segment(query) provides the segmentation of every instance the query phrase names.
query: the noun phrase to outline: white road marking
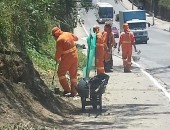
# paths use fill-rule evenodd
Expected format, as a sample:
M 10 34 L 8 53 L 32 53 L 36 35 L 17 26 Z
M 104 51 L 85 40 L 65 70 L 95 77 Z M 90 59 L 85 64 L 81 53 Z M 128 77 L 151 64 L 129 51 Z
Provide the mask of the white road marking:
M 89 35 L 88 31 L 86 29 L 83 24 L 81 24 L 86 34 Z
M 145 74 L 158 88 L 162 90 L 165 95 L 169 100 L 170 102 L 170 93 L 168 93 L 166 89 L 158 82 L 155 78 L 143 69 L 142 69 L 140 65 L 135 62 L 131 62 L 134 64 L 138 67 L 140 68 L 141 72 Z

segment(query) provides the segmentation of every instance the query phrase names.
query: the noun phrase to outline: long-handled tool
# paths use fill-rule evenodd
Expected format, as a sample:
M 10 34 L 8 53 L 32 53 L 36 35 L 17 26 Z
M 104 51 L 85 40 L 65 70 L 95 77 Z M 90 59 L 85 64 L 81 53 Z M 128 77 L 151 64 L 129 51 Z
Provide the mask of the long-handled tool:
M 54 85 L 54 80 L 56 75 L 57 67 L 58 66 L 57 63 L 58 62 L 56 62 L 53 76 L 51 85 L 52 91 L 54 91 L 55 94 L 61 94 L 61 93 L 58 87 Z
M 56 61 L 55 68 L 52 80 L 52 86 L 54 89 L 54 79 L 56 74 L 57 68 L 57 63 Z

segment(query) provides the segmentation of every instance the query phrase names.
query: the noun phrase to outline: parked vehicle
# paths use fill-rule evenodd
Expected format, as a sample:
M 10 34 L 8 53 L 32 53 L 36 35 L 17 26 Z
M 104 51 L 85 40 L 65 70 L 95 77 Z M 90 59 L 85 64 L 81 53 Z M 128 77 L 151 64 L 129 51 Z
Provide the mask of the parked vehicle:
M 130 30 L 134 33 L 135 37 L 136 43 L 146 43 L 146 45 L 148 40 L 149 40 L 147 28 L 146 13 L 146 11 L 144 10 L 127 10 L 123 11 L 119 11 L 119 18 L 120 28 L 120 32 L 124 31 L 123 30 L 123 25 L 124 23 L 128 23 Z
M 114 37 L 117 38 L 119 38 L 119 32 L 117 28 L 113 26 L 112 29 L 113 34 L 114 32 Z

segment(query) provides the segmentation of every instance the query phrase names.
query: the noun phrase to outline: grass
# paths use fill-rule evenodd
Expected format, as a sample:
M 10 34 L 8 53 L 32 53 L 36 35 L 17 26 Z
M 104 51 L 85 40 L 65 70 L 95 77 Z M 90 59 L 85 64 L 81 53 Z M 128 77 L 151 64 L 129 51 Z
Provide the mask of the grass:
M 55 51 L 55 42 L 52 38 L 51 40 L 50 38 L 49 43 L 47 43 L 42 45 L 40 51 L 38 52 L 34 49 L 30 48 L 26 49 L 28 50 L 28 53 L 33 63 L 41 69 L 46 71 L 50 70 L 54 70 L 55 66 L 56 63 L 54 59 Z M 82 50 L 78 48 L 78 52 L 79 62 L 78 69 L 81 70 L 82 70 L 84 66 L 85 67 L 86 60 L 86 56 L 82 53 Z
M 86 58 L 85 54 L 82 53 L 82 49 L 78 49 L 78 54 L 79 62 L 79 66 L 78 64 L 79 68 L 77 68 L 81 70 L 85 67 L 86 63 Z

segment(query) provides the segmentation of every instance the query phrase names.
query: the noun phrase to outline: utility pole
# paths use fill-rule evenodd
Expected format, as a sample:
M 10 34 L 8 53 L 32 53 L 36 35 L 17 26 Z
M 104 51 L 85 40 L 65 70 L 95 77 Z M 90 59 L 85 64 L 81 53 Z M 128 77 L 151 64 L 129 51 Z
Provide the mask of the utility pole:
M 154 0 L 152 0 L 152 13 L 153 21 L 153 25 L 155 25 L 154 18 L 154 9 L 155 5 Z
M 134 10 L 134 1 L 132 0 L 132 10 Z

